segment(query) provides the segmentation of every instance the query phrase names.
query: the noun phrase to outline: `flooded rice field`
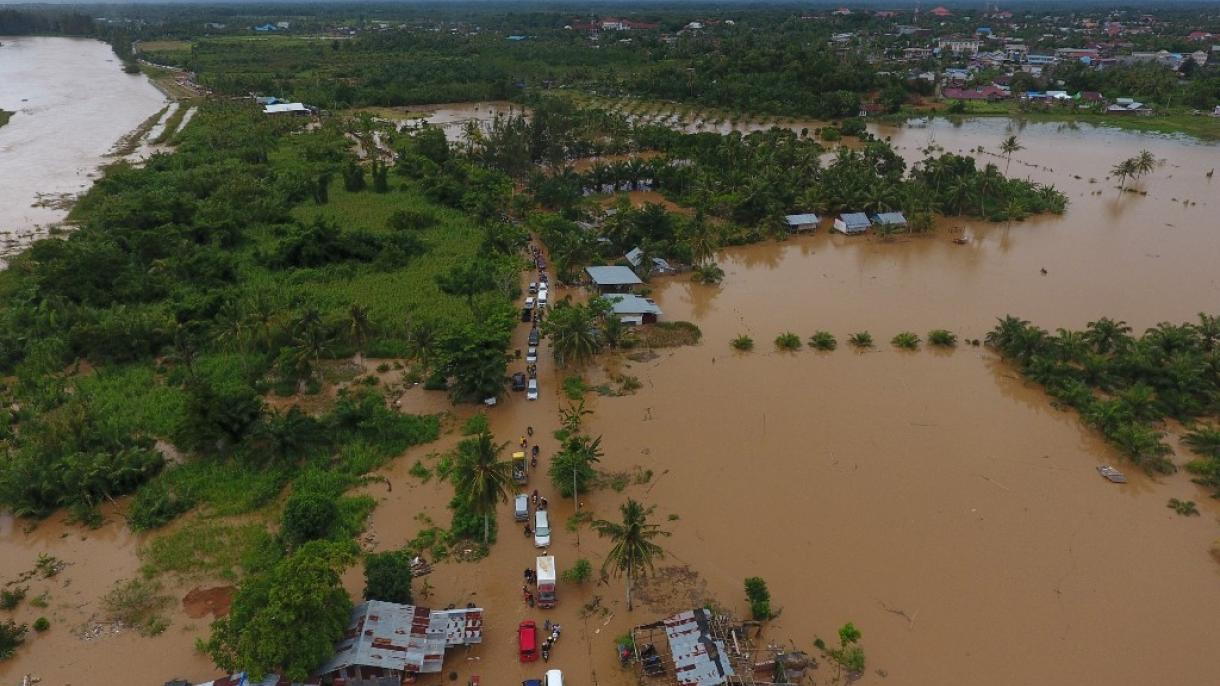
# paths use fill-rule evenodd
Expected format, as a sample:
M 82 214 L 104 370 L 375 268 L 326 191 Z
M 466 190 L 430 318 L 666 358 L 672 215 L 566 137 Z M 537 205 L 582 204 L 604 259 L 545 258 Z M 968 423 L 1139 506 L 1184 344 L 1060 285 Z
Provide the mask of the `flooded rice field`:
M 722 251 L 717 259 L 728 275 L 719 287 L 695 285 L 680 276 L 655 279 L 653 295 L 669 320 L 693 320 L 704 331 L 703 343 L 618 368 L 643 382 L 634 396 L 590 398 L 589 430 L 603 436 L 603 471 L 652 475 L 582 497 L 583 507 L 609 519 L 626 496 L 657 507 L 652 519 L 673 533 L 646 602 L 627 613 L 621 579 L 581 589 L 561 583 L 558 609 L 542 612 L 524 607 L 519 580 L 537 552 L 502 507 L 498 545 L 480 564 L 444 563 L 414 585 L 418 602 L 438 607 L 474 602 L 488 609 L 483 646 L 450 654 L 445 670 L 499 684 L 537 677 L 545 667 L 561 667 L 574 685 L 625 686 L 634 680 L 618 666 L 611 639 L 668 611 L 709 601 L 744 614 L 743 578 L 764 576 L 781 615 L 768 626 L 765 638 L 812 651 L 812 641 L 850 620 L 860 627 L 870 663 L 860 683 L 1057 685 L 1213 682 L 1209 654 L 1220 608 L 1220 568 L 1207 551 L 1220 534 L 1220 507 L 1182 474 L 1153 480 L 1130 467 L 1101 440 L 984 348 L 899 353 L 884 343 L 898 331 L 948 328 L 964 338 L 982 338 L 998 317 L 1011 312 L 1047 328 L 1076 327 L 1103 315 L 1123 319 L 1139 330 L 1163 320 L 1183 321 L 1220 304 L 1220 223 L 1208 170 L 1220 159 L 1220 148 L 1173 138 L 1039 124 L 1013 130 L 1026 149 L 1014 155 L 1010 173 L 1057 185 L 1072 201 L 1066 215 L 1004 225 L 945 218 L 936 235 L 889 241 L 824 233 Z M 14 578 L 46 551 L 70 563 L 51 590 L 55 627 L 0 665 L 0 683 L 34 672 L 46 683 L 158 683 L 175 676 L 202 680 L 216 673 L 191 646 L 207 629 L 207 607 L 224 602 L 215 580 L 172 588 L 196 618 L 180 605 L 166 634 L 151 640 L 126 632 L 82 642 L 66 629 L 97 613 L 97 597 L 117 579 L 136 575 L 138 540 L 112 515 L 110 524 L 94 532 L 52 519 L 28 533 L 10 520 L 0 521 L 0 578 Z M 398 460 L 384 472 L 391 483 L 367 486 L 378 502 L 365 541 L 380 550 L 401 546 L 431 520 L 446 527 L 451 486 L 408 474 L 417 458 L 430 465 L 459 439 L 455 432 Z M 545 460 L 555 451 L 562 370 L 555 370 L 544 346 L 539 370 L 543 399 L 529 404 L 516 393 L 489 412 L 498 438 L 511 441 L 532 425 L 544 458 L 529 487 L 550 493 Z M 1006 120 L 977 120 L 958 126 L 939 120 L 924 128 L 878 128 L 912 161 L 931 143 L 951 151 L 995 150 L 1010 128 Z M 809 337 L 818 328 L 845 336 L 868 329 L 880 343 L 873 352 L 775 353 L 769 342 L 783 330 Z M 561 571 L 583 556 L 600 565 L 607 547 L 588 530 L 570 531 L 563 526 L 574 507 L 553 497 L 554 552 Z M 565 632 L 548 665 L 517 663 L 514 628 L 524 618 L 559 620 Z M 1166 163 L 1125 194 L 1104 178 L 1110 167 L 1146 147 Z M 403 411 L 440 411 L 445 399 L 415 388 L 402 397 Z M 1169 497 L 1196 500 L 1205 516 L 1182 518 L 1164 506 Z M 1121 465 L 1131 482 L 1118 487 L 1096 476 L 1096 465 Z M 734 353 L 727 342 L 741 332 L 756 338 L 754 353 Z M 361 570 L 352 568 L 345 579 L 354 595 L 362 588 Z M 461 407 L 451 426 L 474 411 Z M 451 683 L 439 674 L 420 683 Z
M 95 40 L 48 37 L 5 37 L 0 48 L 0 108 L 16 112 L 9 124 L 0 129 L 0 254 L 9 254 L 36 237 L 45 236 L 50 227 L 63 219 L 72 200 L 92 184 L 117 142 L 164 106 L 167 98 L 142 75 L 124 74 L 109 45 Z

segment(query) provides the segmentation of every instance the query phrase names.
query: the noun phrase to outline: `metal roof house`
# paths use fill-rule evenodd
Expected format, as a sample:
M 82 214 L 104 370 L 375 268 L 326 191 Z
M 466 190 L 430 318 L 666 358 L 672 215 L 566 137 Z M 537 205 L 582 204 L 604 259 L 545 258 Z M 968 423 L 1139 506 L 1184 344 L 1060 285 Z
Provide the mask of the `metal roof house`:
M 785 221 L 791 231 L 815 231 L 821 219 L 815 213 L 804 213 L 802 214 L 785 215 Z
M 611 303 L 611 311 L 618 316 L 625 324 L 636 324 L 655 323 L 662 314 L 661 309 L 653 300 L 632 294 L 612 294 L 604 297 Z
M 683 612 L 653 623 L 637 627 L 631 632 L 638 649 L 646 633 L 651 646 L 655 630 L 663 630 L 664 638 L 655 646 L 662 657 L 667 672 L 672 675 L 672 681 L 665 682 L 682 686 L 722 686 L 737 677 L 724 636 L 715 632 L 712 612 L 704 607 Z M 750 684 L 754 683 L 747 673 L 740 682 Z
M 404 675 L 441 672 L 446 649 L 453 646 L 482 643 L 483 609 L 469 608 L 433 611 L 427 608 L 373 600 L 356 605 L 352 613 L 344 637 L 336 646 L 335 655 L 318 671 L 318 675 L 336 680 L 341 678 L 346 686 L 378 686 L 387 678 L 397 678 L 399 684 Z
M 659 273 L 671 273 L 676 271 L 665 259 L 658 257 L 652 257 L 653 271 Z M 625 259 L 634 267 L 640 267 L 641 259 L 644 254 L 642 248 L 636 247 L 625 255 Z
M 833 226 L 834 230 L 847 235 L 853 235 L 862 233 L 870 227 L 871 223 L 866 214 L 862 213 L 845 213 L 836 218 Z
M 311 108 L 299 102 L 293 103 L 275 103 L 264 106 L 263 113 L 270 115 L 282 114 L 303 115 L 308 115 L 312 114 Z
M 591 281 L 600 292 L 605 293 L 612 292 L 616 293 L 627 292 L 632 288 L 643 283 L 637 275 L 630 268 L 623 266 L 590 266 L 585 270 Z
M 878 225 L 883 225 L 901 227 L 906 227 L 908 222 L 904 215 L 900 212 L 883 212 L 875 215 L 872 222 Z

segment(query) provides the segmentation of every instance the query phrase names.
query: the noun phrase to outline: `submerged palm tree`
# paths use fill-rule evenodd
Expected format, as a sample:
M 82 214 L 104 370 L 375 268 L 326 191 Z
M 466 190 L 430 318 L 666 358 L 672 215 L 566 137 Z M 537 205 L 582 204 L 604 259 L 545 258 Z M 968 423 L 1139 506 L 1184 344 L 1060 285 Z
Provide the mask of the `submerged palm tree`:
M 652 540 L 658 537 L 671 535 L 655 524 L 647 523 L 647 517 L 654 511 L 652 507 L 646 508 L 631 498 L 620 507 L 622 523 L 598 520 L 591 524 L 600 536 L 611 539 L 613 545 L 607 555 L 602 567 L 604 573 L 608 568 L 616 576 L 624 575 L 626 582 L 626 595 L 629 612 L 632 608 L 632 585 L 634 580 L 647 575 L 653 568 L 654 559 L 664 556 L 664 550 Z
M 1001 153 L 1005 155 L 1006 159 L 1006 165 L 1004 174 L 1007 178 L 1012 155 L 1017 152 L 1025 148 L 1018 141 L 1015 135 L 1007 137 L 1001 144 L 1000 149 Z
M 1136 172 L 1135 163 L 1135 158 L 1125 160 L 1114 166 L 1111 170 L 1111 174 L 1120 178 L 1120 191 L 1125 190 L 1125 182 L 1127 178 L 1135 176 Z
M 1136 179 L 1155 170 L 1158 164 L 1154 156 L 1148 150 L 1141 150 L 1139 154 L 1132 160 L 1132 166 Z
M 511 462 L 498 459 L 507 443 L 496 445 L 490 432 L 485 430 L 476 436 L 459 442 L 457 459 L 452 474 L 452 481 L 458 496 L 472 512 L 482 516 L 484 527 L 484 545 L 489 541 L 489 523 L 498 503 L 508 499 L 511 481 Z

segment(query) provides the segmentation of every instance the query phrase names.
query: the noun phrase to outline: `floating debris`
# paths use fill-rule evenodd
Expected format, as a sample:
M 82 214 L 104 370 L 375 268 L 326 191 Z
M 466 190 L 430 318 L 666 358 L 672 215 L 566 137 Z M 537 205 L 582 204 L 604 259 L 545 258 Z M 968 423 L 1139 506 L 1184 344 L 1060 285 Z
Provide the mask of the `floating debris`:
M 1115 468 L 1109 465 L 1097 466 L 1098 473 L 1112 482 L 1117 483 L 1127 483 L 1127 478 L 1119 471 Z

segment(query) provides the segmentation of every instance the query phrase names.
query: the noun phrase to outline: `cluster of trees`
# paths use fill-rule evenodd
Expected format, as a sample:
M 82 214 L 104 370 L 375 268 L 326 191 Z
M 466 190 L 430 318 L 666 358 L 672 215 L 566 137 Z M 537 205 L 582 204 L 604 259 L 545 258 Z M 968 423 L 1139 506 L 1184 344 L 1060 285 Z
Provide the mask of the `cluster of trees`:
M 1138 179 L 1156 169 L 1159 163 L 1148 150 L 1142 150 L 1138 155 L 1124 160 L 1115 165 L 1111 170 L 1111 175 L 1119 177 L 1120 181 L 1120 189 L 1125 189 L 1125 184 L 1128 178 Z
M 1173 450 L 1165 443 L 1164 420 L 1172 418 L 1191 426 L 1220 414 L 1220 317 L 1201 314 L 1197 323 L 1160 324 L 1135 338 L 1125 322 L 1104 318 L 1089 323 L 1083 331 L 1059 329 L 1054 335 L 1019 318 L 1007 315 L 985 339 L 1020 368 L 1024 376 L 1040 384 L 1054 399 L 1077 410 L 1082 418 L 1133 461 L 1149 471 L 1172 472 L 1177 468 L 1170 458 Z M 1205 424 L 1192 429 L 1186 443 L 1200 452 L 1202 458 L 1191 466 L 1209 485 L 1216 486 L 1215 428 Z

